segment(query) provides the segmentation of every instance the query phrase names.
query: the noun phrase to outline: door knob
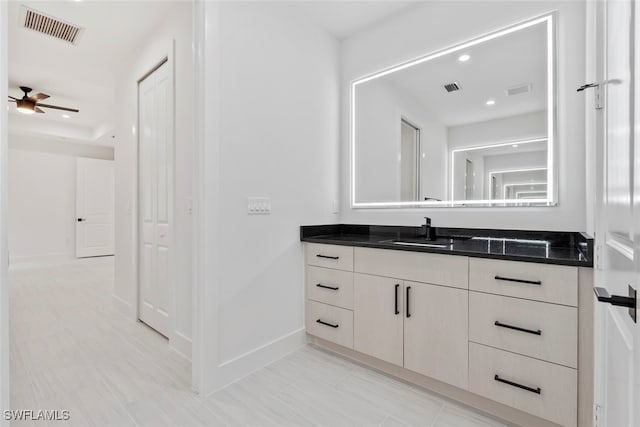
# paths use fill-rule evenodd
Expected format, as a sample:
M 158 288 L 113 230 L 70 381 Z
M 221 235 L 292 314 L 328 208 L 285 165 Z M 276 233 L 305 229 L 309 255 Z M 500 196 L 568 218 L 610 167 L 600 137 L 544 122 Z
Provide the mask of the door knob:
M 84 218 L 77 218 L 77 222 L 82 222 L 87 220 Z
M 629 314 L 635 323 L 636 321 L 636 307 L 637 303 L 636 298 L 636 290 L 629 285 L 628 288 L 628 296 L 610 295 L 606 289 L 601 287 L 594 287 L 594 292 L 598 301 L 602 302 L 609 303 L 615 306 L 627 307 L 629 310 Z

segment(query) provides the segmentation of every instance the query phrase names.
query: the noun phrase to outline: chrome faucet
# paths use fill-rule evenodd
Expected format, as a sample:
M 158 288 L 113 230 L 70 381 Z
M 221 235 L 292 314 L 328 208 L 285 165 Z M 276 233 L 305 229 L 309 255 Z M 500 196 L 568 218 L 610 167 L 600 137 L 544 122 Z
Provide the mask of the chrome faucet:
M 424 228 L 424 235 L 427 241 L 428 240 L 435 240 L 437 239 L 436 232 L 436 228 L 431 226 L 431 218 L 429 217 L 424 217 L 425 219 L 425 223 L 422 227 Z

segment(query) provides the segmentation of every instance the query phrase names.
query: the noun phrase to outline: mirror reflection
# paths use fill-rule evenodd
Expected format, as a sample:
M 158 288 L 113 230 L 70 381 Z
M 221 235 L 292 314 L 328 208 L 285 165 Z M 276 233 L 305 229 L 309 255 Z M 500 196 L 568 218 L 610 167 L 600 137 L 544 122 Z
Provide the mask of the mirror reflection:
M 354 82 L 352 88 L 352 153 L 353 205 L 408 205 L 531 204 L 548 204 L 553 201 L 550 178 L 553 127 L 552 54 L 549 41 L 552 19 L 550 15 L 381 72 Z

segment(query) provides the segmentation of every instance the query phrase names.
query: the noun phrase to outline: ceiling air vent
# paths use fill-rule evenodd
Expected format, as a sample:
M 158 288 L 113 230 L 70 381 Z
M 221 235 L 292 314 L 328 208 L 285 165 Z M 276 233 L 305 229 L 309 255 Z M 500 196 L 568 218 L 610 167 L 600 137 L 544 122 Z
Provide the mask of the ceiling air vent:
M 512 96 L 525 93 L 531 92 L 532 88 L 532 83 L 527 83 L 529 84 L 521 84 L 507 88 L 506 87 L 505 92 L 506 96 Z
M 32 9 L 23 6 L 21 16 L 21 24 L 23 27 L 40 33 L 69 43 L 75 45 L 79 37 L 83 31 L 83 29 L 75 25 L 44 14 Z
M 454 82 L 446 84 L 443 85 L 444 89 L 448 92 L 452 92 L 460 90 L 461 88 L 460 84 L 457 82 Z

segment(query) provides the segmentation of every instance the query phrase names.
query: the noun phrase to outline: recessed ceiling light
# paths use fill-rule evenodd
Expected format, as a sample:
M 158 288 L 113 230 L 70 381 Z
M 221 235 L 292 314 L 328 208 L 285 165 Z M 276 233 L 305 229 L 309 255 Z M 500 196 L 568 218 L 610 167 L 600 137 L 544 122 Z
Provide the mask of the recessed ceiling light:
M 516 144 L 513 144 L 512 147 L 514 148 L 516 148 L 520 145 Z
M 63 114 L 62 117 L 66 119 L 70 118 L 70 115 L 66 114 Z
M 465 62 L 469 60 L 470 59 L 470 55 L 466 54 L 464 54 L 458 57 L 458 59 L 459 62 Z
M 491 99 L 487 101 L 486 100 L 486 105 L 489 106 L 495 105 L 496 101 L 495 103 L 495 100 Z

